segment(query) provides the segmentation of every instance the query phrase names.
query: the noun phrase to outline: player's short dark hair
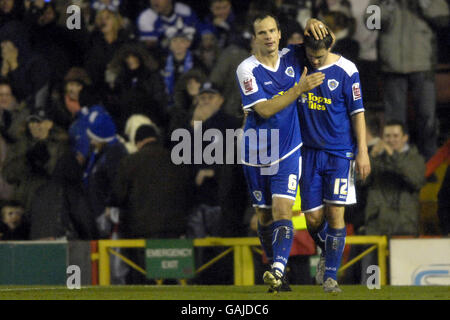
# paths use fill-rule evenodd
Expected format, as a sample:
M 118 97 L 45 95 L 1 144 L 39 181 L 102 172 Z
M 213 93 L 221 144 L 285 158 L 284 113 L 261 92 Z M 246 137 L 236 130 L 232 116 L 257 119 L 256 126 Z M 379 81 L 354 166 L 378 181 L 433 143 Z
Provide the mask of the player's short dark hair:
M 408 130 L 406 124 L 400 120 L 392 119 L 393 120 L 389 120 L 385 123 L 384 127 L 393 126 L 400 126 L 403 133 L 404 134 L 408 134 Z
M 251 28 L 253 36 L 254 35 L 256 35 L 254 27 L 254 25 L 256 21 L 266 19 L 264 18 L 270 17 L 274 19 L 276 23 L 277 29 L 280 30 L 280 24 L 278 18 L 273 14 L 269 12 L 261 12 L 254 17 L 252 23 L 252 28 Z
M 312 34 L 309 35 L 304 37 L 304 43 L 305 47 L 309 48 L 315 51 L 318 50 L 324 49 L 328 50 L 331 47 L 333 40 L 330 33 L 328 33 L 323 39 L 316 40 Z M 327 29 L 328 31 L 329 32 L 329 29 Z

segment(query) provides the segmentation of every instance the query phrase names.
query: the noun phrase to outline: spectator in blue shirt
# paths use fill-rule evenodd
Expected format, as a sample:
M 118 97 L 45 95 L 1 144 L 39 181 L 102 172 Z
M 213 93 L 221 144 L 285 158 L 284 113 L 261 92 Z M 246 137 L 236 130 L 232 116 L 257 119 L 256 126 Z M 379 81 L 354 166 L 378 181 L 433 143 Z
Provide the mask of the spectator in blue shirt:
M 169 44 L 168 41 L 174 33 L 178 30 L 182 29 L 192 37 L 195 35 L 198 22 L 197 16 L 189 6 L 185 4 L 171 0 L 150 0 L 150 7 L 142 12 L 137 19 L 137 26 L 139 39 L 145 43 L 147 47 L 154 48 L 159 46 L 166 50 Z

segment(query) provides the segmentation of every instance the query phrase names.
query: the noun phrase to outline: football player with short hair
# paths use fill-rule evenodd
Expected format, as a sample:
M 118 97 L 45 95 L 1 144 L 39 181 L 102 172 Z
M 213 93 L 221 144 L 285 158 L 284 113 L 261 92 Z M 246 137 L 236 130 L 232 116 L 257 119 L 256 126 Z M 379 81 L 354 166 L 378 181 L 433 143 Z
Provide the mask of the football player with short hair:
M 245 124 L 242 151 L 242 161 L 246 179 L 258 219 L 258 234 L 263 248 L 271 264 L 271 270 L 264 273 L 264 282 L 270 286 L 270 291 L 290 290 L 283 278 L 293 239 L 292 208 L 295 200 L 300 172 L 300 148 L 302 144 L 296 102 L 299 96 L 322 83 L 324 76 L 320 72 L 306 77 L 307 70 L 300 63 L 304 51 L 298 46 L 290 46 L 280 51 L 279 46 L 281 34 L 277 18 L 270 14 L 261 14 L 254 19 L 252 40 L 253 55 L 242 62 L 237 69 L 237 77 L 241 93 L 243 108 L 247 115 Z M 311 18 L 306 29 L 323 37 L 327 32 L 320 21 Z
M 315 281 L 323 285 L 325 292 L 341 292 L 336 279 L 345 244 L 346 230 L 344 218 L 345 205 L 356 203 L 354 168 L 363 180 L 370 174 L 370 164 L 366 143 L 364 110 L 358 71 L 354 63 L 341 56 L 331 52 L 333 38 L 328 35 L 319 40 L 306 35 L 304 44 L 309 74 L 325 74 L 325 79 L 322 84 L 308 92 L 303 93 L 298 101 L 301 132 L 304 144 L 302 150 L 302 174 L 300 181 L 301 206 L 306 218 L 308 230 L 316 243 L 322 250 Z

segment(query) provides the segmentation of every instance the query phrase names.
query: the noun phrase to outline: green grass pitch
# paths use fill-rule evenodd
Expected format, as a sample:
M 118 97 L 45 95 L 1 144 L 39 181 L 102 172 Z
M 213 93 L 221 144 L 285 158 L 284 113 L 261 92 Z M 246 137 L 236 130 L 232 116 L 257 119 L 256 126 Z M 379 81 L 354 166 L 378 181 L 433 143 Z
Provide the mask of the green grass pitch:
M 192 285 L 186 286 L 166 285 L 164 286 L 97 286 L 81 287 L 81 289 L 70 289 L 60 286 L 0 286 L 0 300 L 450 300 L 450 286 L 415 286 L 411 287 L 393 286 L 383 286 L 379 289 L 370 290 L 364 286 L 356 285 L 352 286 L 348 285 L 341 286 L 343 292 L 336 295 L 323 293 L 321 286 L 292 286 L 293 291 L 274 294 L 267 293 L 267 287 L 262 285 L 252 286 L 198 286 Z

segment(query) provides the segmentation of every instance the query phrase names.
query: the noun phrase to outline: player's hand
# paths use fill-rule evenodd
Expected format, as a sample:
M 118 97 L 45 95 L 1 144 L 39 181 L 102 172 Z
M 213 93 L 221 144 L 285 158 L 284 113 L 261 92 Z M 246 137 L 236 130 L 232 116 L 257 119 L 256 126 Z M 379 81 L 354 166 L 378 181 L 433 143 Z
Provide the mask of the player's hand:
M 316 40 L 320 40 L 324 38 L 329 34 L 328 29 L 324 23 L 319 20 L 313 18 L 308 20 L 305 29 L 304 33 L 307 37 L 312 35 Z
M 298 96 L 305 92 L 309 91 L 322 84 L 325 78 L 325 74 L 321 72 L 317 72 L 309 75 L 307 75 L 308 70 L 305 66 L 299 82 L 294 88 L 296 89 L 296 93 Z
M 370 159 L 369 158 L 367 150 L 360 150 L 357 155 L 355 160 L 356 164 L 356 172 L 362 181 L 366 180 L 366 179 L 369 175 L 371 171 Z

